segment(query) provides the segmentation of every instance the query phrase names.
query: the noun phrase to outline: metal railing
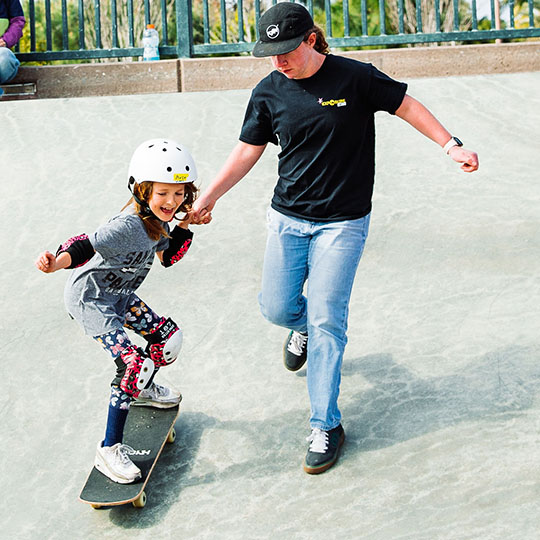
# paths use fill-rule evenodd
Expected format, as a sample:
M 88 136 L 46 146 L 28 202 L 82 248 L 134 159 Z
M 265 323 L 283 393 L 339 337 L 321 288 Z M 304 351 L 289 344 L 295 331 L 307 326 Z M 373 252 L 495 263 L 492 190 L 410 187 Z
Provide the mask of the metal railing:
M 154 23 L 160 34 L 160 53 L 162 57 L 196 57 L 250 52 L 258 36 L 257 23 L 261 13 L 277 0 L 21 0 L 27 21 L 24 35 L 16 50 L 20 61 L 80 61 L 142 56 L 141 37 L 145 24 Z M 478 17 L 478 0 L 307 0 L 306 6 L 319 26 L 325 29 L 328 43 L 333 48 L 383 47 L 433 43 L 462 42 L 540 38 L 540 0 L 505 0 L 504 6 L 507 10 L 507 21 L 500 22 L 499 0 L 488 0 L 488 16 Z

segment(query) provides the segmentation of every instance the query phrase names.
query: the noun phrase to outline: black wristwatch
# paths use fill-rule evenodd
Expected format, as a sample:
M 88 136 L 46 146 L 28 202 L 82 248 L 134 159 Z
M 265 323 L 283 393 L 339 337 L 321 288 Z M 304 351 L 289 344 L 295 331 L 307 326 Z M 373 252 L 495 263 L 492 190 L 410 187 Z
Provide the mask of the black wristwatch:
M 443 150 L 447 155 L 449 151 L 452 147 L 457 146 L 462 147 L 463 145 L 462 141 L 456 137 L 454 136 L 444 145 Z

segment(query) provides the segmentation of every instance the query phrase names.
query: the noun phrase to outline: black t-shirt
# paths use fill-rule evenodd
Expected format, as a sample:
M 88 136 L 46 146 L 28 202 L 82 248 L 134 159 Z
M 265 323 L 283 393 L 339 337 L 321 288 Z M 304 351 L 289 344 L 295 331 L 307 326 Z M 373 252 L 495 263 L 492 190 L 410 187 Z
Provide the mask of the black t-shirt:
M 279 179 L 274 191 L 271 207 L 284 214 L 313 221 L 335 221 L 361 218 L 370 212 L 375 168 L 375 133 L 374 112 L 385 111 L 394 114 L 404 97 L 408 85 L 392 79 L 371 65 L 343 57 L 328 55 L 321 67 L 313 76 L 306 79 L 290 79 L 275 70 L 260 82 L 253 91 L 249 102 L 240 136 L 241 141 L 253 145 L 280 144 L 278 173 Z

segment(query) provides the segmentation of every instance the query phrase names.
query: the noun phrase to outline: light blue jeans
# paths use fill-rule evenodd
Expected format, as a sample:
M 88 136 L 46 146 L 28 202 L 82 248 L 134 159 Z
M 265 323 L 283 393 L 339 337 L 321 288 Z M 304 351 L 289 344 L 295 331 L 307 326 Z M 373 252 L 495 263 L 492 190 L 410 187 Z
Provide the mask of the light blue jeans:
M 6 83 L 13 79 L 17 73 L 20 63 L 13 52 L 6 47 L 0 47 L 0 84 Z M 3 93 L 3 91 L 0 87 L 0 97 Z
M 350 296 L 357 268 L 363 251 L 369 228 L 370 215 L 360 219 L 326 223 L 310 221 L 288 217 L 270 208 L 267 215 L 268 234 L 263 271 L 262 288 L 259 298 L 260 308 L 264 317 L 274 324 L 298 331 L 308 332 L 307 367 L 307 381 L 311 407 L 310 427 L 329 430 L 339 426 L 341 415 L 337 404 L 341 379 L 341 366 L 345 346 Z M 307 281 L 306 296 L 303 288 Z

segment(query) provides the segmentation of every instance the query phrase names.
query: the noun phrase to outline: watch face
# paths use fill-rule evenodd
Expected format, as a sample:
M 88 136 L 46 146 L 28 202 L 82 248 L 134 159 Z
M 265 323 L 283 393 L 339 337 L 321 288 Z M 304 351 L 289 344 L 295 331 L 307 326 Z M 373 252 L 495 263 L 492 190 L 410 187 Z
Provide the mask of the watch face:
M 453 137 L 454 140 L 457 146 L 463 146 L 463 144 L 457 137 Z

